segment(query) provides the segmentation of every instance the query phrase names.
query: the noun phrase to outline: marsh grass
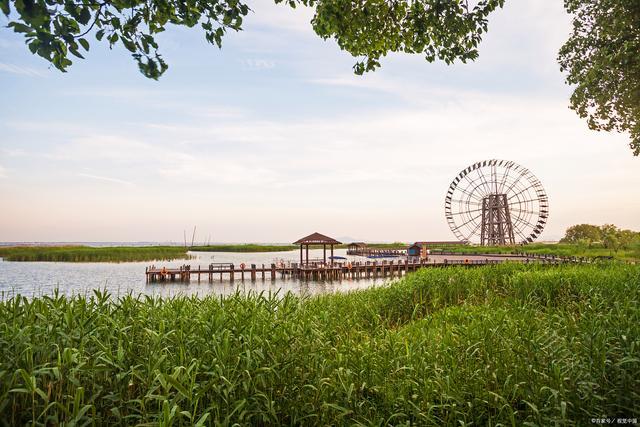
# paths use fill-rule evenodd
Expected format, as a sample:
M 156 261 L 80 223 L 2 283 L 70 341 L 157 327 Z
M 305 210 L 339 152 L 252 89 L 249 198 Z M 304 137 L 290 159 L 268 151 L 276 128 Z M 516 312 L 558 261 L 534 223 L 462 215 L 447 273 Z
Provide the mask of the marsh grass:
M 448 247 L 443 250 L 465 253 L 501 254 L 510 253 L 530 253 L 544 255 L 552 255 L 570 257 L 612 257 L 619 260 L 640 262 L 640 247 L 634 247 L 627 249 L 622 249 L 614 250 L 595 245 L 592 247 L 585 245 L 557 243 L 531 243 L 533 244 L 509 246 L 470 246 Z
M 60 262 L 126 262 L 183 259 L 188 258 L 186 248 L 176 246 L 151 246 L 129 247 L 125 246 L 115 247 L 64 246 L 18 246 L 14 247 L 0 247 L 0 257 L 8 261 L 28 261 L 35 262 L 39 261 Z
M 555 266 L 505 265 L 471 269 L 455 268 L 422 270 L 386 287 L 308 298 L 285 295 L 257 294 L 199 298 L 187 296 L 164 298 L 126 296 L 116 299 L 96 290 L 92 297 L 66 297 L 59 295 L 31 299 L 17 297 L 0 303 L 0 420 L 12 425 L 66 423 L 188 425 L 460 425 L 586 425 L 594 418 L 640 416 L 640 267 L 628 265 Z

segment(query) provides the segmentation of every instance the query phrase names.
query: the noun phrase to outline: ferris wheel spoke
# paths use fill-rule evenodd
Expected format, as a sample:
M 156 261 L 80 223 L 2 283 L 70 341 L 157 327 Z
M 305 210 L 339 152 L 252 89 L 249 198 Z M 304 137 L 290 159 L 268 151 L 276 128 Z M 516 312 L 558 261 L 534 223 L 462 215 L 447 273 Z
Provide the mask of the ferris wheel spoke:
M 525 235 L 518 229 L 516 229 L 516 235 L 517 233 L 519 237 L 524 241 L 528 240 L 526 239 L 526 235 Z
M 451 199 L 450 202 L 460 203 L 471 204 L 479 206 L 482 206 L 482 203 L 478 202 L 471 201 L 467 200 L 457 199 Z
M 482 224 L 482 222 L 479 222 L 471 232 L 467 237 L 466 235 L 466 240 L 469 240 L 475 235 Z
M 523 226 L 524 227 L 533 227 L 533 224 L 526 220 L 521 218 L 518 218 L 514 221 L 512 221 L 512 226 L 517 227 Z
M 451 215 L 460 215 L 467 214 L 471 212 L 478 212 L 483 210 L 481 209 L 475 209 L 473 210 L 467 210 L 459 212 L 451 213 Z
M 480 200 L 487 195 L 485 188 L 484 190 L 485 185 L 481 177 L 478 173 L 478 169 L 474 169 L 476 170 L 471 171 L 465 175 L 465 178 L 469 184 L 468 188 L 474 194 L 478 193 L 480 196 L 476 196 L 476 200 Z M 477 172 L 475 178 L 472 178 L 471 175 L 473 171 Z
M 480 178 L 484 188 L 485 188 L 485 196 L 493 193 L 492 192 L 491 186 L 487 178 L 484 174 L 482 167 L 481 167 L 477 169 L 477 171 L 481 178 Z
M 512 168 L 508 167 L 505 170 L 505 172 L 499 186 L 499 192 L 500 194 L 504 194 L 503 189 L 504 191 L 504 186 L 506 185 L 508 176 L 511 169 Z
M 515 208 L 509 208 L 509 211 L 524 213 L 528 213 L 534 215 L 538 215 L 539 213 L 539 212 L 528 210 L 519 209 Z
M 519 201 L 510 203 L 511 206 L 511 204 L 515 205 L 517 203 L 526 203 L 531 202 L 540 201 L 542 200 L 537 198 L 535 199 L 517 200 Z
M 462 223 L 459 227 L 463 227 L 472 222 L 476 222 L 474 221 L 482 216 L 482 213 L 481 213 L 476 216 L 467 220 L 467 221 Z
M 522 171 L 521 171 L 519 175 L 518 176 L 514 178 L 514 182 L 511 184 L 507 190 L 508 191 L 504 191 L 503 194 L 508 194 L 513 188 L 513 187 L 519 183 L 521 178 L 522 178 L 526 175 L 528 171 L 526 169 Z
M 495 162 L 491 164 L 491 182 L 494 186 L 494 190 L 493 188 L 495 194 L 498 194 L 498 187 L 497 170 L 496 163 L 498 162 Z
M 517 196 L 533 188 L 534 187 L 525 187 L 525 188 L 509 197 L 508 196 L 508 200 L 511 200 L 512 198 Z
M 468 198 L 473 198 L 479 203 L 481 203 L 481 198 L 472 193 L 467 191 L 466 189 L 460 188 L 459 188 L 462 193 L 468 196 L 470 197 Z
M 466 188 L 467 192 L 464 194 L 472 195 L 476 200 L 480 200 L 484 197 L 485 193 L 479 189 L 484 184 L 477 179 L 479 178 L 473 179 L 469 176 L 471 175 L 466 173 L 465 178 L 470 185 Z M 482 193 L 478 195 L 475 193 Z M 463 191 L 462 187 L 460 191 Z
M 513 224 L 512 225 L 514 229 L 518 230 L 521 236 L 526 235 L 526 233 L 524 233 L 524 228 L 534 229 L 535 228 L 533 224 L 529 223 L 528 221 L 520 220 L 518 221 L 517 221 Z

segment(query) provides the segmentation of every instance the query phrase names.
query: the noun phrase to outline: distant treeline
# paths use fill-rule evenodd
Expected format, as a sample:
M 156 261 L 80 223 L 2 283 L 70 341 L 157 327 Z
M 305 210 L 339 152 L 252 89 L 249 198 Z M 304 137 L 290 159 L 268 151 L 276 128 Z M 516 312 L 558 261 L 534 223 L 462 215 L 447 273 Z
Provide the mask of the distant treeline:
M 568 243 L 581 245 L 591 247 L 602 247 L 616 251 L 622 249 L 640 249 L 640 232 L 625 229 L 621 229 L 612 224 L 607 224 L 599 226 L 588 224 L 579 224 L 568 228 L 563 238 L 559 243 Z

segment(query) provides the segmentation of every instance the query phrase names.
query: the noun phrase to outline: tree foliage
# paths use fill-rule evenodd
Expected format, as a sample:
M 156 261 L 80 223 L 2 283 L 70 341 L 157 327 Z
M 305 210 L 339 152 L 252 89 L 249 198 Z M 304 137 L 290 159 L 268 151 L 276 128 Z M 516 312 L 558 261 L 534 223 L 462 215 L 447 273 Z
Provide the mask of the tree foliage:
M 606 224 L 601 226 L 597 226 L 588 224 L 579 224 L 570 227 L 566 230 L 565 235 L 560 241 L 560 243 L 580 244 L 588 245 L 590 248 L 594 245 L 601 245 L 606 248 L 615 250 L 622 249 L 628 249 L 635 246 L 640 246 L 640 232 L 624 229 L 620 229 L 616 226 L 612 224 Z
M 562 47 L 559 54 L 559 61 L 562 70 L 568 72 L 566 83 L 576 86 L 570 101 L 571 106 L 582 118 L 586 118 L 591 129 L 597 130 L 630 132 L 631 138 L 630 145 L 635 156 L 640 155 L 640 0 L 565 0 L 565 8 L 573 17 L 573 30 L 569 39 Z
M 61 71 L 67 70 L 74 57 L 83 58 L 82 52 L 90 49 L 89 35 L 112 46 L 120 44 L 130 51 L 145 77 L 158 79 L 168 67 L 159 52 L 155 36 L 172 24 L 190 27 L 201 26 L 207 41 L 219 47 L 228 30 L 240 31 L 250 8 L 244 0 L 0 0 L 0 9 L 10 20 L 8 26 L 16 32 L 24 34 L 29 50 L 49 61 Z M 335 39 L 340 48 L 357 58 L 354 68 L 355 73 L 362 74 L 380 67 L 380 59 L 392 51 L 423 55 L 427 61 L 441 60 L 447 63 L 477 59 L 480 40 L 487 30 L 489 13 L 503 6 L 505 0 L 273 0 L 291 7 L 302 5 L 314 8 L 315 13 L 311 23 L 316 33 L 324 39 Z M 567 84 L 576 85 L 569 105 L 582 117 L 587 118 L 590 129 L 629 132 L 631 139 L 630 145 L 635 155 L 640 155 L 640 0 L 564 0 L 566 10 L 573 15 L 573 32 L 560 51 L 558 59 L 562 70 L 567 72 Z
M 566 230 L 565 235 L 560 242 L 563 243 L 586 243 L 590 245 L 595 242 L 601 242 L 602 238 L 602 232 L 598 226 L 587 224 L 579 224 L 570 227 Z
M 504 0 L 484 0 L 476 2 L 475 6 L 469 6 L 468 0 L 358 0 L 354 1 L 334 0 L 310 0 L 303 3 L 315 7 L 316 12 L 312 21 L 313 27 L 317 34 L 325 39 L 334 38 L 340 47 L 356 57 L 363 58 L 353 67 L 356 73 L 361 74 L 379 67 L 381 58 L 390 52 L 402 52 L 424 55 L 427 61 L 432 62 L 438 59 L 450 64 L 458 59 L 464 62 L 476 59 L 478 55 L 477 48 L 483 34 L 488 28 L 488 14 L 504 4 Z
M 90 44 L 88 36 L 92 35 L 99 41 L 105 40 L 112 47 L 119 43 L 130 51 L 145 76 L 156 79 L 167 69 L 167 64 L 159 53 L 155 35 L 165 30 L 169 24 L 191 27 L 198 25 L 203 29 L 207 41 L 221 47 L 223 37 L 228 30 L 241 30 L 244 19 L 251 9 L 241 0 L 0 0 L 0 9 L 10 20 L 9 27 L 25 36 L 28 49 L 49 61 L 62 72 L 72 64 L 72 56 L 83 58 L 81 50 L 89 51 Z M 438 59 L 450 63 L 457 59 L 462 61 L 473 60 L 478 56 L 477 48 L 483 33 L 487 31 L 487 15 L 504 4 L 504 0 L 480 0 L 470 7 L 467 0 L 358 0 L 354 1 L 334 0 L 274 0 L 292 7 L 303 5 L 316 8 L 312 24 L 317 34 L 325 39 L 334 38 L 341 48 L 358 58 L 353 70 L 359 74 L 380 67 L 380 58 L 390 52 L 422 53 L 429 62 Z
M 196 0 L 76 0 L 0 0 L 1 11 L 11 19 L 8 26 L 16 32 L 24 34 L 30 51 L 51 62 L 58 69 L 65 72 L 72 63 L 71 56 L 83 58 L 81 50 L 89 51 L 90 45 L 87 36 L 91 34 L 99 41 L 106 41 L 112 47 L 118 43 L 124 46 L 138 63 L 141 72 L 147 77 L 157 79 L 168 67 L 160 54 L 154 36 L 165 30 L 168 24 L 183 25 L 189 27 L 200 25 L 204 31 L 206 40 L 220 47 L 223 36 L 228 29 L 240 30 L 244 16 L 250 12 L 246 4 L 233 0 L 200 1 Z

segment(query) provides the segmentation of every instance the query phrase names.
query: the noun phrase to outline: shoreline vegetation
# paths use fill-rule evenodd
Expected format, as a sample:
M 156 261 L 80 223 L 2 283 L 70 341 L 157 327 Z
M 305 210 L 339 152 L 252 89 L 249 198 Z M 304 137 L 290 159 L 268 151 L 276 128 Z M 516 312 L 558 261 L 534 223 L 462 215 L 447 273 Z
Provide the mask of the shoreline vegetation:
M 98 290 L 91 296 L 46 296 L 30 299 L 19 296 L 0 302 L 0 418 L 10 425 L 44 424 L 271 425 L 583 425 L 603 416 L 635 418 L 640 414 L 640 286 L 640 265 L 610 264 L 549 266 L 508 264 L 475 268 L 423 269 L 387 286 L 312 297 L 259 293 L 201 297 L 178 296 L 167 298 L 128 295 L 118 299 Z
M 107 247 L 75 246 L 22 246 L 0 247 L 0 257 L 7 261 L 42 262 L 125 262 L 164 261 L 189 258 L 188 252 L 224 252 L 247 253 L 295 251 L 300 247 L 296 245 L 258 244 L 216 244 L 218 245 L 195 246 L 188 248 L 181 246 L 129 246 Z M 526 245 L 504 246 L 448 246 L 441 249 L 447 252 L 481 254 L 534 253 L 534 254 L 592 258 L 611 258 L 623 261 L 640 262 L 640 247 L 614 250 L 596 245 L 590 245 L 558 243 L 533 243 Z M 401 242 L 377 243 L 368 244 L 370 248 L 387 249 L 406 249 L 409 245 Z M 335 245 L 336 249 L 346 249 L 348 244 Z M 439 248 L 433 246 L 432 253 L 436 254 Z M 310 246 L 315 249 L 321 247 Z
M 135 262 L 159 260 L 164 261 L 187 258 L 185 247 L 171 246 L 143 246 L 135 247 L 131 246 L 105 247 L 75 246 L 15 246 L 13 247 L 0 247 L 0 257 L 7 261 L 36 262 Z
M 526 245 L 502 246 L 471 246 L 447 247 L 444 251 L 457 253 L 480 254 L 518 254 L 527 253 L 543 255 L 552 255 L 566 257 L 605 258 L 610 258 L 623 261 L 632 261 L 636 262 L 640 261 L 640 246 L 626 249 L 616 249 L 606 248 L 600 245 L 590 245 L 559 243 L 531 243 Z

